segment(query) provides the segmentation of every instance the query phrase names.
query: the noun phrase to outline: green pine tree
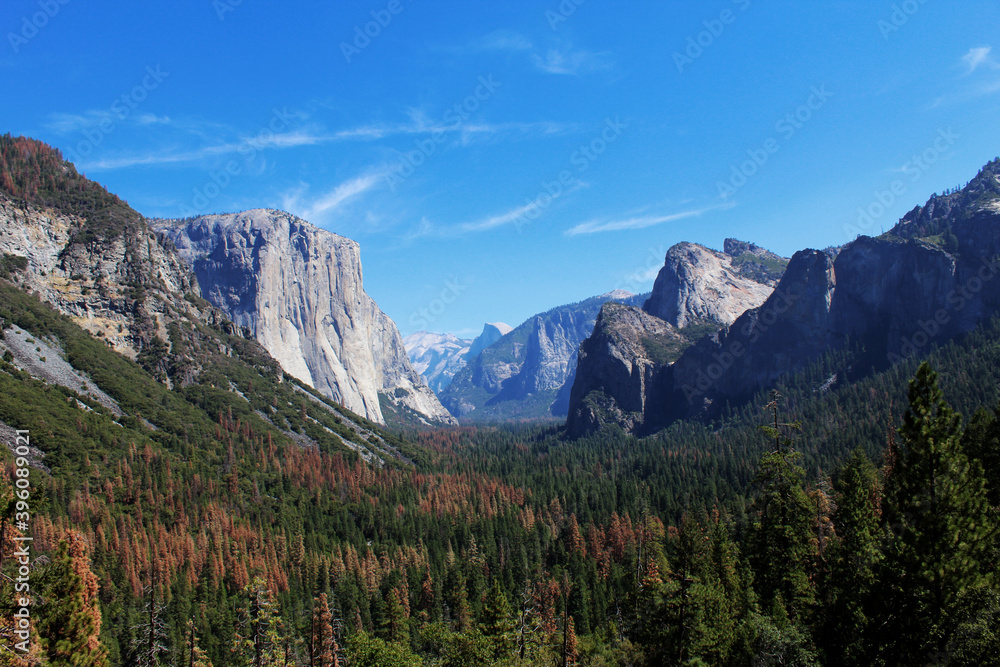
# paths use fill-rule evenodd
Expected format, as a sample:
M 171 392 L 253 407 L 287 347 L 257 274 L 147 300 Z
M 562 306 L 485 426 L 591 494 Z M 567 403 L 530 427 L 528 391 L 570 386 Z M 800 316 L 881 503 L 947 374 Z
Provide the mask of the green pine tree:
M 841 665 L 866 665 L 871 663 L 870 647 L 867 642 L 871 628 L 871 601 L 882 556 L 879 528 L 880 483 L 876 467 L 861 449 L 855 449 L 834 479 L 836 510 L 833 517 L 837 535 L 830 550 L 831 569 L 828 587 L 824 597 L 823 640 L 828 660 Z
M 886 481 L 885 518 L 888 527 L 882 608 L 886 614 L 882 636 L 885 659 L 897 664 L 924 664 L 948 655 L 949 645 L 957 629 L 974 611 L 966 602 L 976 593 L 992 586 L 994 565 L 988 562 L 996 529 L 988 502 L 982 465 L 966 456 L 960 444 L 960 416 L 950 408 L 938 386 L 937 375 L 926 362 L 921 365 L 909 387 L 909 407 L 899 432 L 902 438 L 899 455 Z

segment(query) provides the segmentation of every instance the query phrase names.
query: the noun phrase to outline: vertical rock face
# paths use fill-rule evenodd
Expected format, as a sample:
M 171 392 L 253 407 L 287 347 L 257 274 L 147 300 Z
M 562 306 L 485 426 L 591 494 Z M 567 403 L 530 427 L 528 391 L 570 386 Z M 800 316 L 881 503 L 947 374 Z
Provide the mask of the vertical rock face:
M 478 355 L 485 349 L 497 341 L 513 329 L 511 326 L 501 322 L 495 323 L 486 323 L 480 335 L 474 339 L 464 356 L 466 361 L 470 360 Z
M 468 364 L 441 393 L 441 401 L 454 415 L 471 420 L 524 419 L 562 417 L 567 413 L 570 390 L 577 365 L 577 354 L 580 343 L 592 332 L 600 307 L 608 301 L 637 302 L 635 296 L 623 291 L 616 291 L 577 303 L 558 307 L 532 317 L 474 356 L 470 354 Z M 488 333 L 488 324 L 483 335 Z
M 667 344 L 681 345 L 685 339 L 671 324 L 638 308 L 609 302 L 601 309 L 591 336 L 580 345 L 578 366 L 569 401 L 568 427 L 571 433 L 580 434 L 596 431 L 606 423 L 615 423 L 630 431 L 638 429 L 644 422 L 649 411 L 647 401 L 656 397 L 653 388 L 660 379 L 664 365 L 661 352 Z
M 359 245 L 354 241 L 315 227 L 285 212 L 257 209 L 236 214 L 206 216 L 180 221 L 159 220 L 149 223 L 176 246 L 179 256 L 193 269 L 206 299 L 227 313 L 234 323 L 249 330 L 288 373 L 308 383 L 355 412 L 377 422 L 385 423 L 379 396 L 406 411 L 412 411 L 431 421 L 449 422 L 454 421 L 411 366 L 397 327 L 363 290 Z
M 913 209 L 889 232 L 878 238 L 859 237 L 833 255 L 813 249 L 796 252 L 773 293 L 763 302 L 686 349 L 676 360 L 644 373 L 654 380 L 643 383 L 641 401 L 636 387 L 619 380 L 631 368 L 649 358 L 626 346 L 601 345 L 609 336 L 606 323 L 583 348 L 568 426 L 577 433 L 589 432 L 610 420 L 632 430 L 652 430 L 679 418 L 716 414 L 723 404 L 737 402 L 820 359 L 827 352 L 850 344 L 863 352 L 866 367 L 883 368 L 904 357 L 928 352 L 932 347 L 973 328 L 1000 310 L 1000 161 L 992 161 L 963 189 L 931 198 L 925 206 Z M 660 278 L 646 307 L 651 313 L 684 321 L 706 313 L 724 322 L 731 310 L 713 305 L 686 286 L 699 285 L 697 272 L 686 281 L 683 258 L 697 256 L 709 266 L 708 275 L 722 275 L 715 256 L 676 246 L 668 255 L 667 266 L 681 267 Z M 616 319 L 619 339 L 648 335 L 650 324 L 610 314 L 598 321 Z M 727 250 L 749 252 L 764 267 L 773 261 L 752 248 L 738 248 L 727 241 Z M 728 289 L 738 289 L 737 281 L 727 281 Z M 587 388 L 596 397 L 588 401 Z
M 511 331 L 513 327 L 501 322 L 485 324 L 482 333 L 473 340 L 461 339 L 452 334 L 444 334 L 421 331 L 407 336 L 403 340 L 413 366 L 435 393 L 439 393 L 450 384 L 455 375 L 465 367 L 469 361 L 477 356 L 485 349 Z
M 0 191 L 0 253 L 26 257 L 27 269 L 23 276 L 25 288 L 39 293 L 45 300 L 91 333 L 104 339 L 118 352 L 134 359 L 147 343 L 157 338 L 168 343 L 166 324 L 190 309 L 180 296 L 197 288 L 189 271 L 173 253 L 159 244 L 155 235 L 145 224 L 139 214 L 123 208 L 124 224 L 119 232 L 81 240 L 89 222 L 79 217 L 15 201 Z
M 657 276 L 651 296 L 643 306 L 645 311 L 680 328 L 696 323 L 711 322 L 729 325 L 746 310 L 759 306 L 770 294 L 774 285 L 773 280 L 751 278 L 741 272 L 739 266 L 734 264 L 735 256 L 724 252 L 718 252 L 693 243 L 679 243 L 668 249 L 664 266 Z M 751 244 L 736 245 L 730 238 L 728 246 L 740 256 L 750 252 Z
M 753 244 L 726 238 L 724 253 L 693 243 L 679 243 L 669 249 L 650 296 L 641 310 L 609 304 L 600 312 L 592 336 L 582 344 L 568 408 L 568 425 L 570 432 L 578 435 L 596 430 L 605 423 L 616 423 L 631 431 L 653 428 L 667 418 L 662 395 L 670 392 L 667 368 L 708 329 L 714 331 L 730 325 L 747 310 L 758 307 L 768 299 L 787 264 L 786 260 Z

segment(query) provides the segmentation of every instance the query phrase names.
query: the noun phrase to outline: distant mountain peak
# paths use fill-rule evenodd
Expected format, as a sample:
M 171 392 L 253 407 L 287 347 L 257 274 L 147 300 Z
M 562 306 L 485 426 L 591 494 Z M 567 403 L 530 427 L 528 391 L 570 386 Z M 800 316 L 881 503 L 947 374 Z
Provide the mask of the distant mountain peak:
M 722 325 L 728 325 L 747 309 L 759 306 L 770 294 L 787 261 L 764 249 L 749 243 L 726 239 L 727 252 L 718 252 L 696 243 L 686 242 L 677 243 L 667 251 L 664 265 L 657 276 L 652 292 L 642 309 L 679 328 L 702 322 L 716 322 Z

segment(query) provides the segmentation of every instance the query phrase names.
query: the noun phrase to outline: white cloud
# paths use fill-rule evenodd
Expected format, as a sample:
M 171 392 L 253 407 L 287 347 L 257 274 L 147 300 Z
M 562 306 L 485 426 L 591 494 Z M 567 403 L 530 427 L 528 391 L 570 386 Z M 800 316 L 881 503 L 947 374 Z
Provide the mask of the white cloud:
M 544 57 L 535 54 L 531 55 L 536 68 L 548 73 L 559 75 L 577 75 L 584 72 L 607 69 L 611 66 L 605 54 L 596 54 L 581 50 L 573 50 L 569 48 L 549 48 Z
M 484 50 L 521 51 L 531 50 L 533 45 L 530 39 L 518 33 L 504 30 L 498 30 L 483 37 L 476 45 L 480 49 Z
M 989 46 L 971 48 L 962 58 L 968 67 L 968 73 L 971 73 L 981 66 L 986 65 L 995 69 L 999 65 L 990 57 L 991 47 Z
M 144 113 L 136 116 L 135 121 L 141 125 L 167 125 L 171 123 L 171 118 L 168 116 L 158 116 L 152 113 Z
M 79 114 L 63 113 L 59 112 L 50 114 L 48 121 L 43 125 L 47 129 L 61 135 L 70 134 L 95 127 L 104 122 L 116 122 L 116 117 L 109 111 L 90 110 Z
M 385 173 L 380 172 L 370 172 L 339 184 L 314 198 L 306 197 L 309 188 L 308 184 L 302 184 L 294 190 L 285 194 L 283 198 L 283 208 L 302 218 L 315 224 L 321 221 L 347 201 L 360 195 L 376 187 L 380 181 L 384 180 Z
M 698 216 L 710 211 L 731 208 L 736 204 L 728 203 L 719 205 L 660 216 L 642 216 L 620 219 L 603 219 L 593 220 L 578 224 L 565 232 L 565 236 L 572 236 L 602 232 L 641 229 L 665 223 Z
M 958 89 L 936 98 L 930 105 L 930 109 L 948 105 L 964 103 L 981 96 L 990 95 L 1000 92 L 1000 78 L 996 75 L 1000 68 L 1000 63 L 991 54 L 993 50 L 988 45 L 970 49 L 960 58 L 966 69 L 962 78 L 965 82 Z
M 460 226 L 460 229 L 467 232 L 476 232 L 487 231 L 506 224 L 514 222 L 523 218 L 530 211 L 538 208 L 537 204 L 530 202 L 531 203 L 511 209 L 505 212 L 476 222 L 466 223 Z
M 295 131 L 283 133 L 262 133 L 256 136 L 247 137 L 239 141 L 207 146 L 195 150 L 178 152 L 149 152 L 143 154 L 102 159 L 83 164 L 81 168 L 90 171 L 108 170 L 142 166 L 194 162 L 209 158 L 223 156 L 241 152 L 245 156 L 254 155 L 261 150 L 271 148 L 289 148 L 313 145 L 330 140 L 326 137 L 306 131 Z

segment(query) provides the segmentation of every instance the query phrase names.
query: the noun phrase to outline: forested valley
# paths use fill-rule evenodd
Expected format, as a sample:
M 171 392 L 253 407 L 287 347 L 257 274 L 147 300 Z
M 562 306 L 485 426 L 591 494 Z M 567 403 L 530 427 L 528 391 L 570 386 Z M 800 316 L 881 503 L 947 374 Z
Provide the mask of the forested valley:
M 35 335 L 54 337 L 131 415 L 118 420 L 89 398 L 28 378 L 5 359 L 0 366 L 3 422 L 28 430 L 47 456 L 31 473 L 34 543 L 31 576 L 32 629 L 49 639 L 25 660 L 5 650 L 4 664 L 147 665 L 312 665 L 997 664 L 1000 591 L 995 577 L 997 505 L 1000 500 L 999 320 L 930 353 L 927 365 L 911 360 L 829 392 L 817 391 L 824 378 L 858 359 L 839 353 L 711 424 L 679 423 L 655 437 L 637 439 L 610 428 L 592 437 L 569 441 L 554 427 L 469 427 L 384 435 L 400 455 L 378 467 L 334 445 L 304 448 L 268 427 L 257 413 L 280 414 L 290 428 L 325 442 L 319 424 L 338 425 L 338 405 L 305 399 L 295 382 L 254 354 L 252 345 L 216 330 L 239 354 L 215 367 L 211 382 L 169 391 L 141 367 L 116 355 L 63 317 L 7 283 L 2 317 Z M 3 511 L 4 554 L 14 553 L 17 541 L 14 456 L 6 455 Z M 5 608 L 13 606 L 17 562 L 4 558 Z M 4 616 L 4 642 L 13 644 L 16 619 Z

